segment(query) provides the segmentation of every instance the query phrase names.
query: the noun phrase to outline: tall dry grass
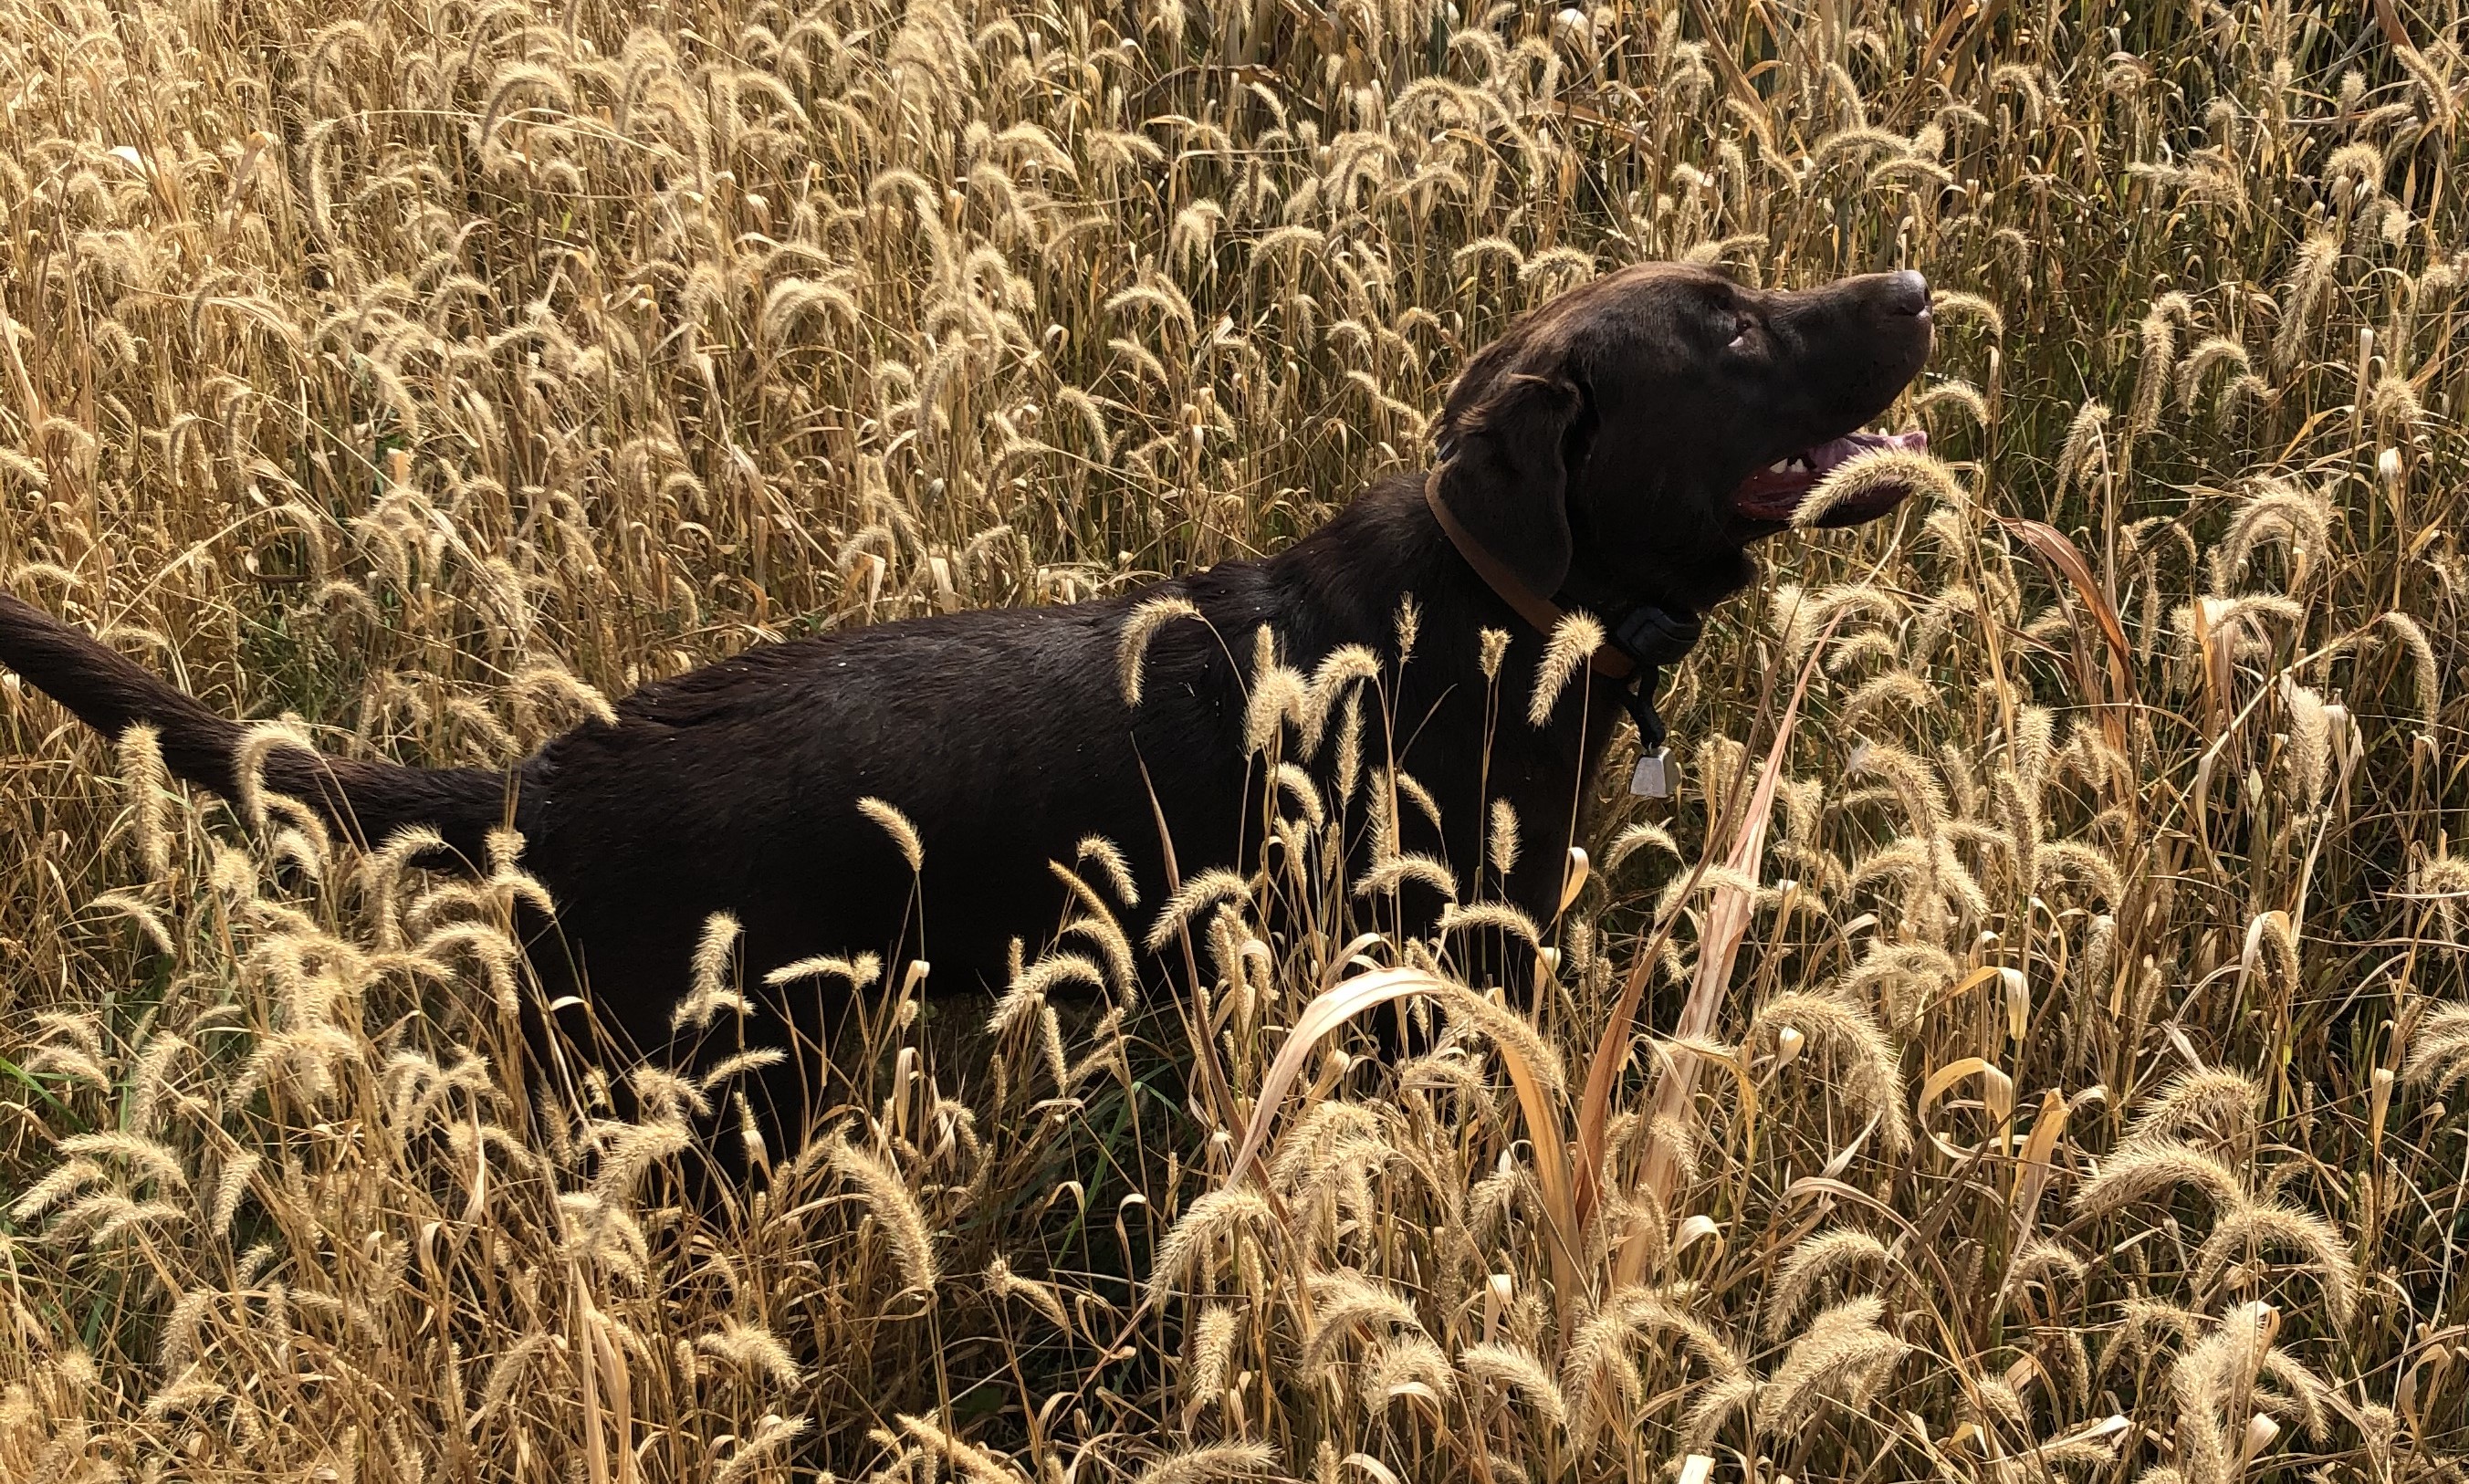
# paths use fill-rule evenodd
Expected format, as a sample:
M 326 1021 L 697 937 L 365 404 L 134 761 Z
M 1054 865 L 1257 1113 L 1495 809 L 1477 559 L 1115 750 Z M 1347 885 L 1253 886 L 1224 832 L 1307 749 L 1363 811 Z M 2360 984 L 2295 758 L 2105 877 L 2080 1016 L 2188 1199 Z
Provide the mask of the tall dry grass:
M 1419 806 L 1412 780 L 1364 764 L 1340 800 L 1290 789 L 1280 852 L 1169 903 L 1194 983 L 1137 986 L 1126 968 L 1161 904 L 1127 901 L 1099 841 L 1073 863 L 1082 918 L 994 1002 L 921 1002 L 912 963 L 815 962 L 877 1006 L 831 1053 L 825 1126 L 717 1209 L 679 1201 L 683 1115 L 728 1104 L 731 1076 L 634 1068 L 627 1122 L 585 1061 L 524 1067 L 506 923 L 528 885 L 512 841 L 477 885 L 348 852 L 278 799 L 241 811 L 168 787 L 142 735 L 107 747 L 15 695 L 1 800 L 0 1478 L 1038 1480 L 2048 1479 L 2375 1484 L 2457 1479 L 2469 1434 L 2463 905 L 2460 614 L 2463 21 L 2453 6 L 1608 5 L 1549 12 L 1419 4 L 248 6 L 14 2 L 0 10 L 0 568 L 219 706 L 305 727 L 329 748 L 435 761 L 506 760 L 638 682 L 777 636 L 973 604 L 1063 601 L 1286 541 L 1380 469 L 1413 461 L 1446 377 L 1514 313 L 1609 265 L 1684 255 L 1777 283 L 1907 263 L 1941 286 L 1942 351 L 1907 412 L 1931 430 L 1945 487 L 1878 528 L 1777 544 L 1768 583 L 1718 614 L 1666 711 L 1692 755 L 1675 805 L 1620 800 L 1558 921 L 1516 924 L 1484 889 L 1550 822 L 1496 820 L 1438 940 L 1359 934 L 1421 861 L 1335 880 L 1326 822 Z M 1541 938 L 1551 974 L 1533 996 L 1459 987 L 1451 937 L 1465 923 Z M 1313 687 L 1271 661 L 1258 744 L 1290 756 Z M 741 1012 L 725 931 L 679 984 L 714 1021 Z M 1398 1065 L 1366 1055 L 1378 1013 L 1422 1016 L 1426 1051 Z M 1503 725 L 1518 725 L 1535 677 L 1501 675 Z

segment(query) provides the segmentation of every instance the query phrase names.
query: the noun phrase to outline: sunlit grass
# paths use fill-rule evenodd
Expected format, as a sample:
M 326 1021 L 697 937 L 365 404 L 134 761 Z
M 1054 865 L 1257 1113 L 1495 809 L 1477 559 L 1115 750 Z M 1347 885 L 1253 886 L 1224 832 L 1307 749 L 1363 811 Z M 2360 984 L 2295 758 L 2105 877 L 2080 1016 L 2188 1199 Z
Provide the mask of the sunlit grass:
M 331 751 L 502 763 L 644 682 L 774 638 L 963 607 L 1067 601 L 1287 543 L 1378 472 L 1415 463 L 1447 378 L 1515 313 L 1610 266 L 1689 256 L 1769 283 L 1910 265 L 1940 288 L 1938 356 L 1899 416 L 1927 429 L 1946 486 L 1879 526 L 1779 541 L 1763 585 L 1718 613 L 1664 705 L 1687 782 L 1673 803 L 1613 799 L 1558 919 L 1523 924 L 1483 893 L 1542 823 L 1498 818 L 1434 939 L 1355 936 L 1434 864 L 1391 852 L 1348 881 L 1326 821 L 1385 830 L 1418 786 L 1357 755 L 1331 796 L 1288 789 L 1274 855 L 1136 903 L 1106 841 L 1073 860 L 1079 918 L 996 999 L 922 1001 L 917 966 L 858 943 L 797 973 L 863 986 L 870 1010 L 831 1055 L 824 1126 L 715 1208 L 681 1201 L 685 1117 L 728 1102 L 744 1064 L 630 1071 L 629 1122 L 582 1060 L 527 1067 L 509 920 L 528 885 L 514 846 L 475 883 L 352 851 L 278 798 L 257 818 L 170 785 L 143 739 L 93 739 L 12 684 L 0 823 L 0 1478 L 573 1479 L 1437 1480 L 1745 1479 L 2455 1480 L 2469 1436 L 2462 918 L 2459 626 L 2460 23 L 2427 8 L 1747 6 L 1469 12 L 1435 4 L 371 8 L 24 5 L 0 9 L 0 563 L 8 582 L 238 714 L 305 726 Z M 1257 746 L 1355 754 L 1378 684 L 1268 655 Z M 1534 932 L 1548 982 L 1466 987 L 1456 932 Z M 740 996 L 725 928 L 678 985 L 718 1026 Z M 1130 965 L 1159 926 L 1198 982 L 1135 986 Z M 1403 1063 L 1366 1032 L 1401 1012 L 1435 1030 Z M 1499 673 L 1502 726 L 1521 725 L 1538 677 Z

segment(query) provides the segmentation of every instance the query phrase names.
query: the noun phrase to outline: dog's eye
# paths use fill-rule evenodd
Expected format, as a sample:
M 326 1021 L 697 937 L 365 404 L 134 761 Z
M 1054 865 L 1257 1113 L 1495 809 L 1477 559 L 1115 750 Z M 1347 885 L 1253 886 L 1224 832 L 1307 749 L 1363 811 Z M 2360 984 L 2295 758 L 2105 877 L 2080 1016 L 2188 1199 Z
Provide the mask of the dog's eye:
M 1737 349 L 1743 347 L 1755 327 L 1755 321 L 1750 315 L 1744 313 L 1737 315 L 1734 327 L 1735 332 L 1726 348 Z

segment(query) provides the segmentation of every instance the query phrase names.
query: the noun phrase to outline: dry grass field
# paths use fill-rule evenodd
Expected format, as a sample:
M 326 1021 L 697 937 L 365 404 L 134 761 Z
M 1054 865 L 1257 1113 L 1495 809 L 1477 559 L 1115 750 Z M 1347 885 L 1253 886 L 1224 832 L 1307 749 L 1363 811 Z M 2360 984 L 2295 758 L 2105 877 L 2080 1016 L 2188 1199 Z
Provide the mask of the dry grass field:
M 495 0 L 0 0 L 0 574 L 236 715 L 290 721 L 340 754 L 503 762 L 639 683 L 784 636 L 973 605 L 1063 602 L 1291 541 L 1375 474 L 1426 457 L 1424 424 L 1464 358 L 1522 310 L 1609 266 L 1686 256 L 1773 284 L 1908 265 L 1938 286 L 1939 352 L 1899 417 L 1930 430 L 1940 487 L 1873 527 L 1772 543 L 1763 584 L 1719 613 L 1665 707 L 1688 758 L 1679 800 L 1614 800 L 1534 994 L 1452 985 L 1445 946 L 1375 931 L 1409 860 L 1355 884 L 1309 879 L 1345 800 L 1287 793 L 1280 851 L 1176 900 L 1191 983 L 1137 985 L 1126 970 L 1160 904 L 1125 902 L 1092 850 L 1082 917 L 1000 997 L 926 999 L 897 962 L 839 1046 L 824 1125 L 716 1207 L 680 1201 L 681 1119 L 729 1088 L 638 1067 L 632 1098 L 524 1062 L 508 926 L 520 862 L 474 885 L 349 850 L 279 799 L 250 812 L 167 783 L 143 739 L 97 740 L 12 680 L 0 715 L 0 1479 L 875 1481 L 921 1484 L 1683 1480 L 2400 1484 L 2460 1480 L 2469 1438 L 2469 1016 L 2463 611 L 2469 24 L 2451 1 L 1672 0 L 1544 10 L 1466 1 Z M 1386 1063 L 1349 1005 L 1409 989 L 1429 1050 Z M 1350 909 L 1270 934 L 1271 900 L 1306 891 Z M 725 939 L 678 981 L 725 999 L 735 974 Z M 1476 863 L 1460 863 L 1458 919 L 1499 923 Z M 1376 814 L 1412 782 L 1360 777 Z

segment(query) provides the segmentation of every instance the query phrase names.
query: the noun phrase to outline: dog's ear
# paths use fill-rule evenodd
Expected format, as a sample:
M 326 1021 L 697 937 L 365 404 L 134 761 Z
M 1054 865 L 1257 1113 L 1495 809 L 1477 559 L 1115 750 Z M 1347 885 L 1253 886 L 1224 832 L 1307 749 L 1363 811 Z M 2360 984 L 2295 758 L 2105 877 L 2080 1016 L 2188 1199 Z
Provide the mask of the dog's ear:
M 1449 409 L 1433 493 L 1467 533 L 1536 595 L 1550 597 L 1565 580 L 1574 555 L 1568 508 L 1568 436 L 1585 407 L 1585 397 L 1574 379 L 1557 370 L 1546 374 L 1511 373 L 1494 379 L 1479 401 L 1463 409 Z

